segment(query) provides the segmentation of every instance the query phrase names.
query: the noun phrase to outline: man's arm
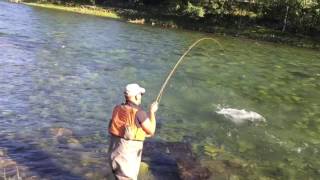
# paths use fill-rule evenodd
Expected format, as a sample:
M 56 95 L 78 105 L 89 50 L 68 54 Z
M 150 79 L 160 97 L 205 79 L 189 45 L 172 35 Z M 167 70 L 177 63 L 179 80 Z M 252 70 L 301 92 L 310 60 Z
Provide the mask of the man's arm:
M 156 120 L 155 113 L 158 109 L 158 104 L 157 102 L 153 102 L 150 107 L 149 114 L 149 118 L 148 118 L 143 122 L 142 122 L 141 126 L 144 131 L 145 131 L 147 135 L 152 136 L 154 135 L 156 127 Z

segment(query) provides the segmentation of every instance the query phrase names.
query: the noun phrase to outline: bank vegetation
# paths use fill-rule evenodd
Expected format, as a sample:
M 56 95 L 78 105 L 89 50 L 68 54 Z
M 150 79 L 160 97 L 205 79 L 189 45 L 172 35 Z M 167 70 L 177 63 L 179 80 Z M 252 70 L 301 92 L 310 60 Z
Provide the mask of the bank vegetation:
M 320 48 L 319 44 L 320 40 L 320 0 L 24 0 L 24 2 L 47 3 L 69 7 L 86 7 L 90 10 L 94 7 L 99 7 L 109 11 L 115 17 L 120 17 L 134 23 L 157 25 L 162 27 L 179 28 L 194 30 L 213 33 L 228 34 L 238 36 L 243 36 L 256 39 L 294 44 L 298 46 Z

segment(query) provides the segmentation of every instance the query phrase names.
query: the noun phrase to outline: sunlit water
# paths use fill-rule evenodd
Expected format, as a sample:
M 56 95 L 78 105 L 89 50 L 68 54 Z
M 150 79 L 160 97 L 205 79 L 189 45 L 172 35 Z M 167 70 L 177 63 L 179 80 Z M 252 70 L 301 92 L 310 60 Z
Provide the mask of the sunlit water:
M 28 7 L 23 5 L 11 4 L 0 1 L 0 123 L 1 149 L 6 151 L 8 156 L 20 164 L 29 168 L 31 175 L 51 179 L 106 179 L 110 173 L 105 156 L 108 143 L 106 130 L 113 106 L 123 101 L 123 87 L 129 82 L 137 82 L 146 88 L 147 92 L 143 99 L 145 109 L 154 100 L 165 77 L 177 60 L 191 43 L 206 35 L 192 32 L 180 31 L 134 25 L 107 19 Z M 191 143 L 198 158 L 213 171 L 217 171 L 214 164 L 217 160 L 236 159 L 240 162 L 242 168 L 231 168 L 224 176 L 220 174 L 222 179 L 232 178 L 255 179 L 263 178 L 280 179 L 316 179 L 320 175 L 320 53 L 316 51 L 241 39 L 213 36 L 224 46 L 222 51 L 215 42 L 205 41 L 192 51 L 187 57 L 174 76 L 164 94 L 157 114 L 159 123 L 156 138 L 169 142 L 182 142 Z M 265 121 L 248 121 L 238 124 L 216 112 L 222 108 L 230 108 L 255 112 L 264 117 Z M 72 130 L 72 136 L 64 142 L 56 138 L 53 131 L 62 127 Z M 210 148 L 220 149 L 221 154 L 213 153 Z

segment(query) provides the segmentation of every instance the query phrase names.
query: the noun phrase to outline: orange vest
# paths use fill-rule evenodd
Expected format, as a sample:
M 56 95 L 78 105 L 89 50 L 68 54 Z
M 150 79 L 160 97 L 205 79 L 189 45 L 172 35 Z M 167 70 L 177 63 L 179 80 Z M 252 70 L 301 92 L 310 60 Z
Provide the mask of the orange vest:
M 138 110 L 137 108 L 132 107 L 128 105 L 117 105 L 114 109 L 112 114 L 112 118 L 109 127 L 109 133 L 116 136 L 121 137 L 126 139 L 128 138 L 125 138 L 126 126 L 130 126 L 133 131 L 133 135 L 135 136 L 129 140 L 136 140 L 141 141 L 145 140 L 146 134 L 140 126 L 138 127 L 135 121 L 136 119 L 136 114 Z

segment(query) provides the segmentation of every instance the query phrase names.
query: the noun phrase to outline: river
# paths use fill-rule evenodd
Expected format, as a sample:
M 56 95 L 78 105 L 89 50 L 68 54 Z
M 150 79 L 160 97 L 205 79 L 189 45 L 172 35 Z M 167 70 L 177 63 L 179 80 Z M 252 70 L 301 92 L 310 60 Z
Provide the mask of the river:
M 165 91 L 157 114 L 158 120 L 158 128 L 154 140 L 165 142 L 181 142 L 191 144 L 193 152 L 201 164 L 212 172 L 211 179 L 317 179 L 320 174 L 320 52 L 283 45 L 230 37 L 217 36 L 187 31 L 167 29 L 130 24 L 116 20 L 30 7 L 20 4 L 13 4 L 0 1 L 0 159 L 14 164 L 20 169 L 22 177 L 40 179 L 109 179 L 111 174 L 106 159 L 108 144 L 107 126 L 111 115 L 112 108 L 123 101 L 123 88 L 128 83 L 137 82 L 148 90 L 142 100 L 145 110 L 155 98 L 166 76 L 187 47 L 199 38 L 207 36 L 213 37 L 221 43 L 223 50 L 214 42 L 204 41 L 190 53 L 174 75 Z M 263 117 L 265 121 L 256 121 L 250 118 L 239 123 L 217 112 L 227 108 L 256 112 Z M 1 165 L 8 177 L 16 175 L 15 168 L 11 167 Z M 157 179 L 156 175 L 150 175 L 150 179 Z

